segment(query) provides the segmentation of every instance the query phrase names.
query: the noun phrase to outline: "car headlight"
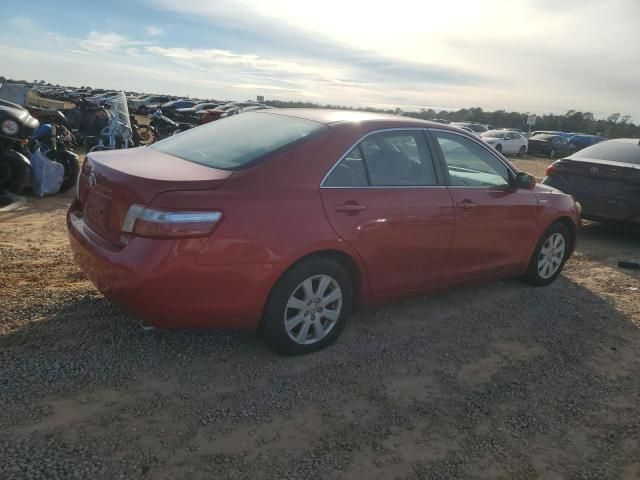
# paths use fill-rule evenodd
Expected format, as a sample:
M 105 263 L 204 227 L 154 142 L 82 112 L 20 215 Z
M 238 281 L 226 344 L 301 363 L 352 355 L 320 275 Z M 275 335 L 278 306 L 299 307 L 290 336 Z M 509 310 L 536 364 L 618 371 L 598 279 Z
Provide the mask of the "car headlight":
M 5 135 L 9 135 L 13 136 L 17 134 L 19 130 L 19 126 L 18 123 L 12 120 L 4 120 L 0 125 L 0 129 Z

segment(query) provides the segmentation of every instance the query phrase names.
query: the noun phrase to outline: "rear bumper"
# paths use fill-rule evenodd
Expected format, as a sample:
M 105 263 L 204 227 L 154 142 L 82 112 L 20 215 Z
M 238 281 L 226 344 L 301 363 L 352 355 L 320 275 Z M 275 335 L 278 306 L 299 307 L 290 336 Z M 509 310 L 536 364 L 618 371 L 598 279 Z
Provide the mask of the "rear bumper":
M 544 179 L 543 183 L 557 188 L 565 193 L 572 195 L 575 201 L 579 202 L 582 208 L 581 217 L 588 220 L 601 221 L 612 221 L 636 223 L 640 223 L 640 198 L 632 203 L 627 200 L 610 196 L 606 196 L 573 192 L 568 189 L 566 184 L 554 176 L 549 176 Z
M 80 215 L 70 211 L 66 217 L 71 247 L 75 260 L 101 293 L 111 301 L 151 326 L 162 328 L 214 328 L 234 330 L 249 330 L 257 328 L 267 298 L 272 286 L 281 273 L 278 264 L 202 265 L 196 263 L 197 253 L 188 247 L 188 240 L 159 240 L 135 238 L 124 248 L 116 248 L 102 239 L 87 226 Z
M 546 156 L 550 155 L 550 153 L 551 149 L 549 147 L 529 144 L 527 148 L 527 153 L 532 154 L 546 155 Z

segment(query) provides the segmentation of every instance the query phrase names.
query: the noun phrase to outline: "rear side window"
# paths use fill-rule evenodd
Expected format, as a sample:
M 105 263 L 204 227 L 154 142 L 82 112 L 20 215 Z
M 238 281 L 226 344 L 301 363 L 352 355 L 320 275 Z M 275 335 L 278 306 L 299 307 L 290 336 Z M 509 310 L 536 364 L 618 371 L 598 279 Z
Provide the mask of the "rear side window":
M 627 143 L 611 141 L 612 142 L 605 142 L 597 143 L 582 150 L 575 155 L 576 157 L 585 158 L 606 160 L 640 165 L 640 146 L 637 142 Z
M 288 116 L 260 113 L 243 113 L 207 124 L 164 139 L 150 147 L 173 156 L 195 163 L 226 170 L 236 170 L 261 157 L 299 141 L 326 127 L 320 123 Z
M 335 167 L 323 185 L 328 187 L 399 186 L 432 186 L 437 184 L 433 161 L 427 147 L 423 131 L 392 131 L 373 134 L 367 137 L 358 145 Z
M 363 187 L 368 185 L 367 176 L 361 152 L 360 146 L 356 146 L 333 170 L 331 174 L 324 182 L 324 186 L 333 187 Z

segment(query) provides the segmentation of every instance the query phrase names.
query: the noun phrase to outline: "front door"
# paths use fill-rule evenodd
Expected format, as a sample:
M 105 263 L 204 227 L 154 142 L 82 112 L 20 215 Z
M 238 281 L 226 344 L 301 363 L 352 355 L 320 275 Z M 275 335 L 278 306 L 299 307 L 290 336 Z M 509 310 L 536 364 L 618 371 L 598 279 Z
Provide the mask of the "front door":
M 449 188 L 455 208 L 455 231 L 444 275 L 445 282 L 449 283 L 522 267 L 527 263 L 531 244 L 529 239 L 534 236 L 539 209 L 537 200 L 532 191 L 513 188 L 509 183 L 514 174 L 505 163 L 480 143 L 454 132 L 434 130 L 433 134 L 447 168 Z
M 454 229 L 454 214 L 451 196 L 438 177 L 431 154 L 426 144 L 424 129 L 383 131 L 371 134 L 345 156 L 333 169 L 321 187 L 321 196 L 326 214 L 336 233 L 356 250 L 365 264 L 370 288 L 374 294 L 381 295 L 427 288 L 440 283 Z

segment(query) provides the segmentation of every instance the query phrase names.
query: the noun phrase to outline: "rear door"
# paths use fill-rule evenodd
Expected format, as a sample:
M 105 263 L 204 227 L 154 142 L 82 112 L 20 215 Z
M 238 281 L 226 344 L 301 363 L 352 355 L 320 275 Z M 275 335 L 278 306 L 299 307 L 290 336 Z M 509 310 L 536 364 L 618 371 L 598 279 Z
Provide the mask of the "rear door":
M 356 250 L 365 264 L 371 290 L 377 295 L 424 289 L 440 283 L 453 233 L 454 219 L 452 199 L 443 182 L 443 174 L 434 163 L 432 154 L 428 147 L 424 130 L 420 129 L 378 131 L 368 135 L 342 158 L 328 174 L 321 187 L 320 192 L 326 214 L 336 233 Z
M 448 187 L 454 203 L 456 227 L 444 275 L 445 282 L 455 282 L 520 267 L 526 264 L 535 232 L 539 209 L 537 200 L 532 191 L 512 188 L 509 180 L 514 174 L 510 167 L 488 148 L 468 137 L 450 131 L 433 130 L 432 134 L 446 170 Z

